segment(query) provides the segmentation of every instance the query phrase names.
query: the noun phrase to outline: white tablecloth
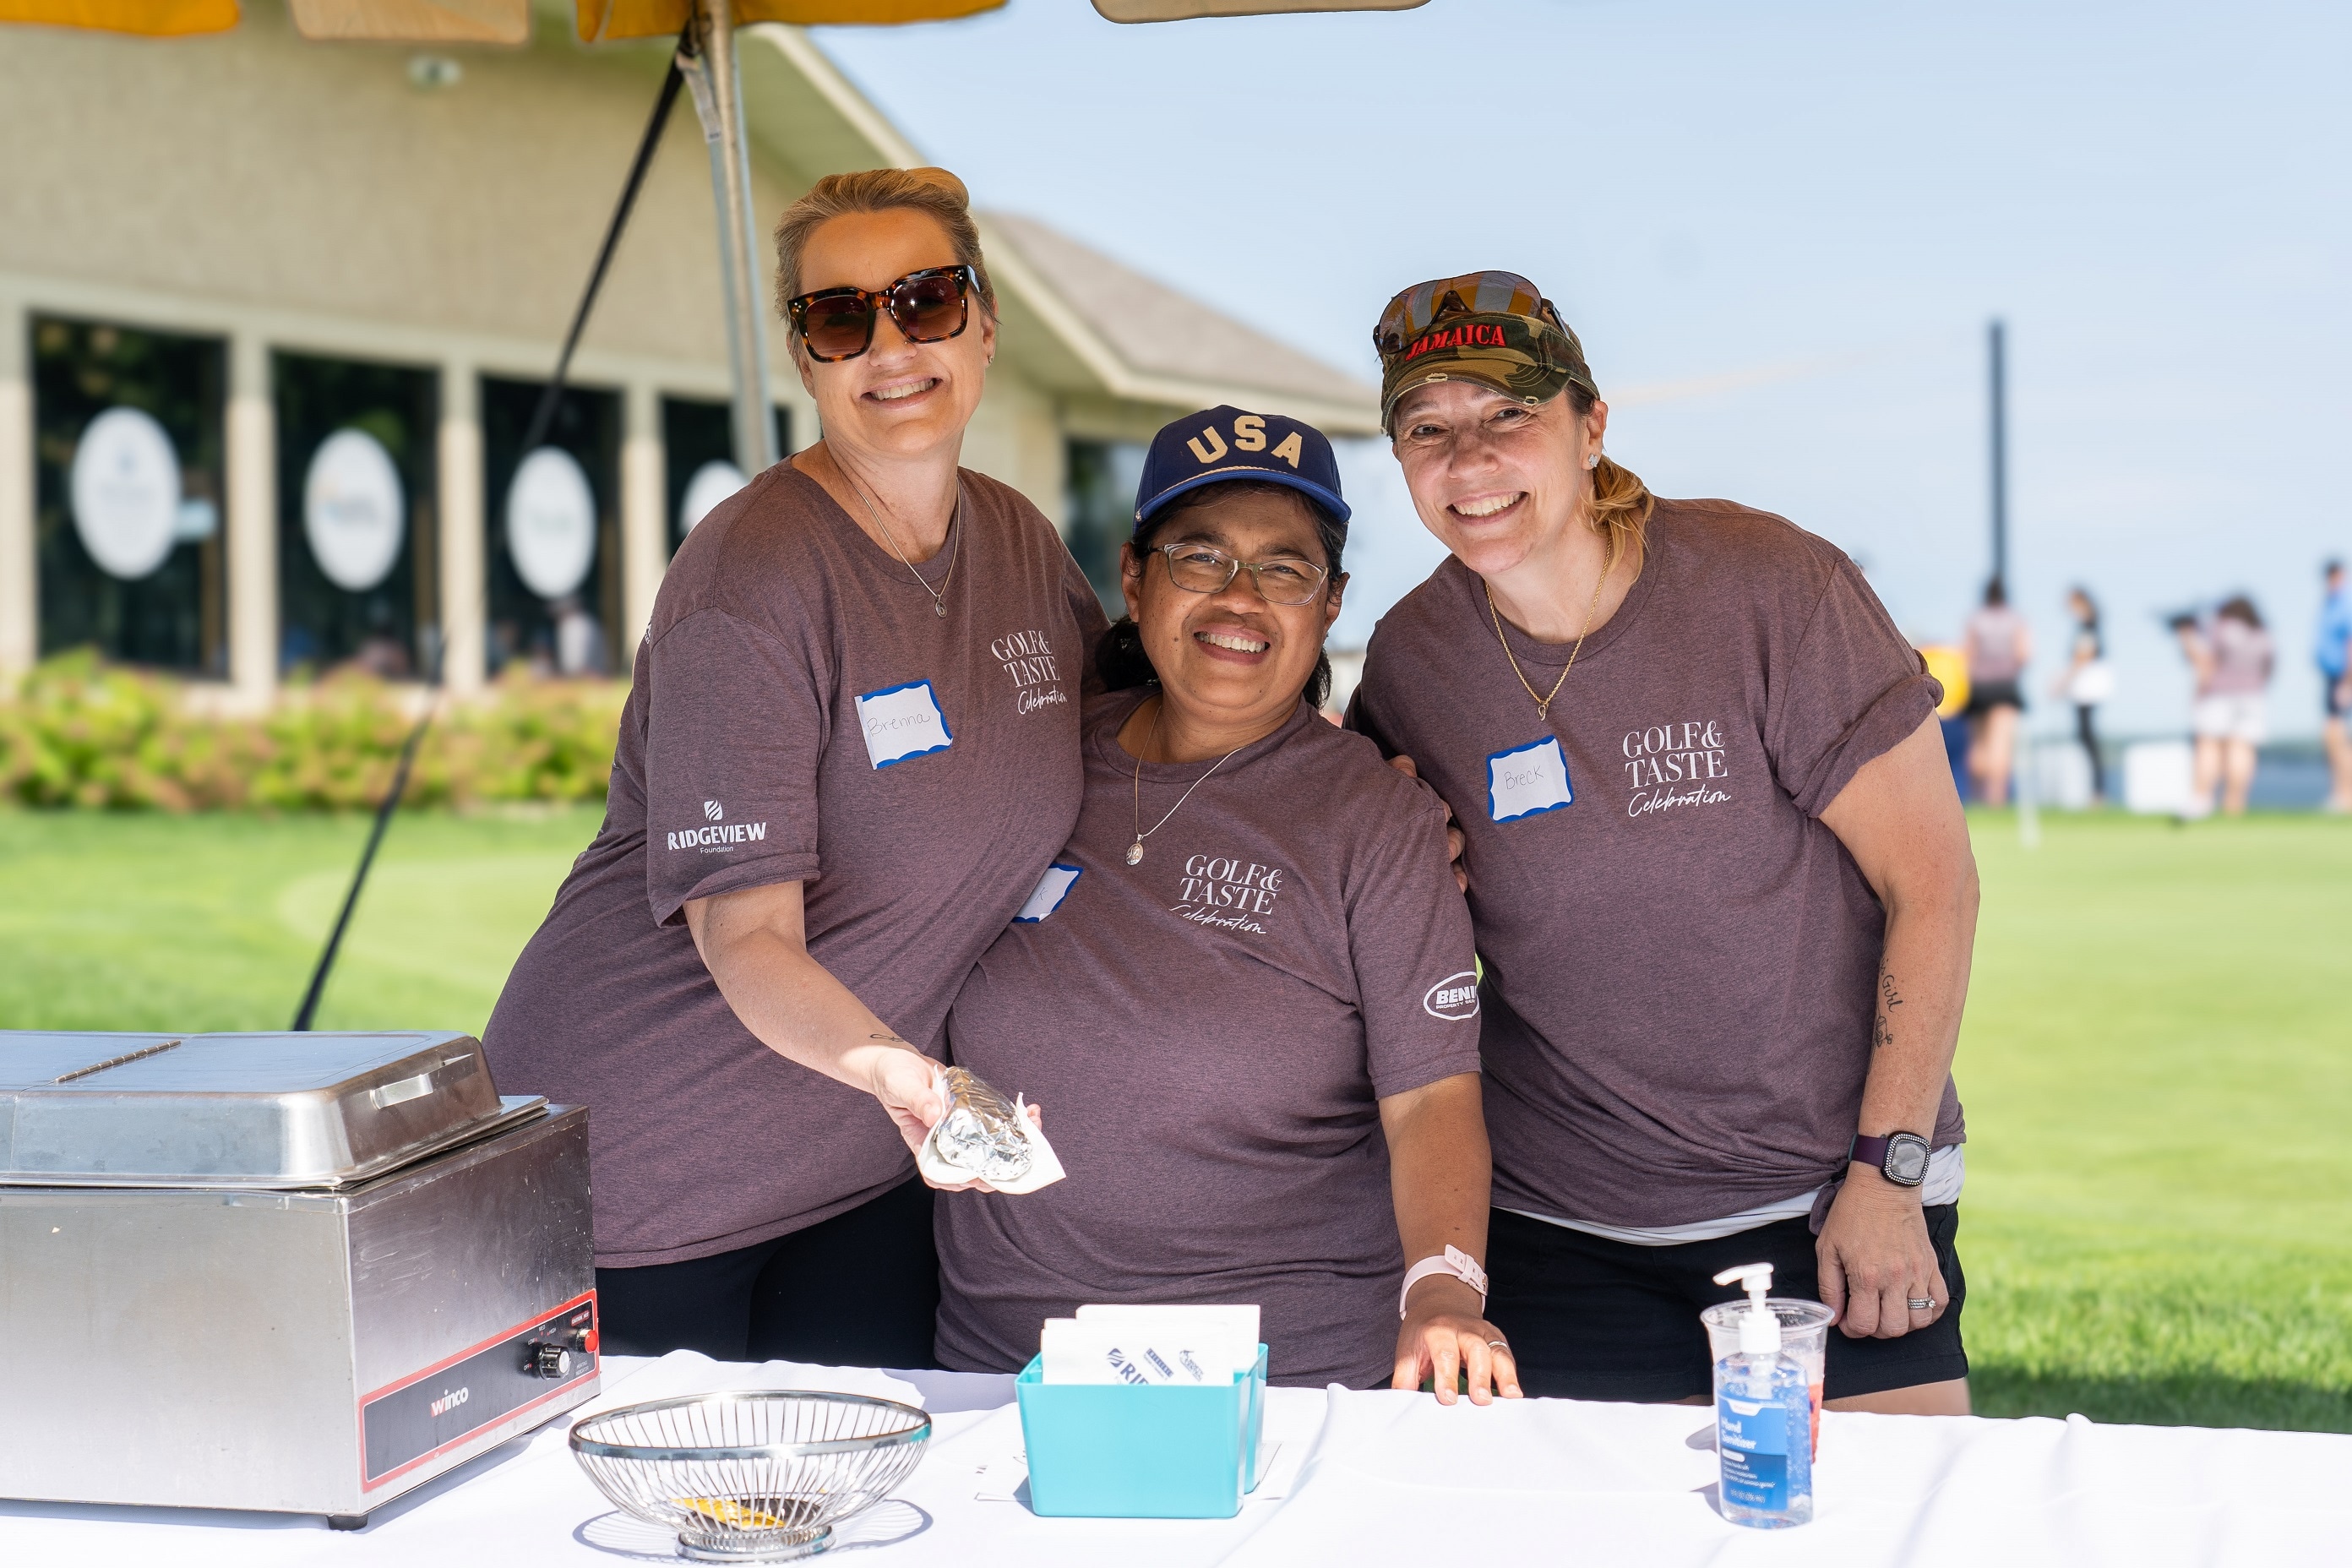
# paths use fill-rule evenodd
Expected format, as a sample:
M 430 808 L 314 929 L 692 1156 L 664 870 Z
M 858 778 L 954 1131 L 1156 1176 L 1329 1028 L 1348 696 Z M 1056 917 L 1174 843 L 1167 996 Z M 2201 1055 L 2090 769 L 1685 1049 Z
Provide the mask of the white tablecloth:
M 1042 1568 L 1228 1563 L 1243 1568 L 1391 1563 L 1801 1564 L 1806 1568 L 2147 1564 L 2352 1563 L 2352 1436 L 2096 1426 L 2088 1422 L 1824 1415 L 1813 1524 L 1776 1534 L 1733 1528 L 1715 1512 L 1711 1415 L 1704 1409 L 1537 1400 L 1444 1409 L 1425 1395 L 1274 1389 L 1267 1399 L 1266 1439 L 1275 1446 L 1264 1481 L 1234 1520 L 1202 1521 L 1038 1519 L 1027 1510 L 1011 1377 L 722 1363 L 682 1352 L 653 1363 L 607 1359 L 604 1393 L 592 1408 L 719 1388 L 807 1387 L 883 1394 L 925 1405 L 936 1423 L 926 1458 L 896 1496 L 838 1532 L 841 1560 L 877 1567 Z M 331 1532 L 316 1518 L 0 1502 L 0 1565 L 311 1565 L 525 1568 L 675 1561 L 669 1538 L 614 1511 L 569 1456 L 566 1419 L 511 1442 L 376 1513 L 362 1532 Z

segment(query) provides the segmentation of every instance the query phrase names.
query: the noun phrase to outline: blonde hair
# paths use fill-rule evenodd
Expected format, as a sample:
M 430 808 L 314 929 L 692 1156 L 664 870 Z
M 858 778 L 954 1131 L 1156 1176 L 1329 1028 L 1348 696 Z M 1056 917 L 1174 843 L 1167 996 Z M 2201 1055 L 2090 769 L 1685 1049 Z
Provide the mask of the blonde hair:
M 1654 510 L 1655 499 L 1639 477 L 1603 454 L 1591 474 L 1591 521 L 1595 530 L 1608 534 L 1612 555 L 1633 561 L 1637 576 L 1643 562 L 1645 526 Z M 1596 395 L 1573 383 L 1565 390 L 1579 418 L 1588 415 L 1598 399 Z
M 948 237 L 957 263 L 971 267 L 976 276 L 981 303 L 992 318 L 997 314 L 996 298 L 982 249 L 977 227 L 970 213 L 968 189 L 957 176 L 940 167 L 878 169 L 822 176 L 803 196 L 786 208 L 774 232 L 778 260 L 775 306 L 790 323 L 786 303 L 803 293 L 802 268 L 807 245 L 817 227 L 835 216 L 904 210 L 922 213 L 936 220 Z

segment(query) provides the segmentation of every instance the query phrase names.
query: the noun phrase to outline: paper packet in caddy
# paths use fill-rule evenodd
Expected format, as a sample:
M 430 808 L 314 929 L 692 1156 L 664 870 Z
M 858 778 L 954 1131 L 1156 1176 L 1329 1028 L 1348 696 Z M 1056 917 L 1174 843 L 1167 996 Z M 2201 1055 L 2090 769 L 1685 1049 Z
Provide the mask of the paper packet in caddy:
M 1836 1314 L 1823 1303 L 1809 1300 L 1772 1297 L 1766 1303 L 1781 1325 L 1783 1349 L 1804 1367 L 1811 1394 L 1811 1452 L 1817 1457 L 1825 1372 L 1826 1336 Z M 1709 1362 L 1713 1365 L 1739 1350 L 1739 1319 L 1749 1310 L 1747 1301 L 1736 1300 L 1706 1308 L 1700 1313 L 1710 1341 Z
M 1063 1178 L 1066 1173 L 1042 1131 L 1034 1125 L 1021 1099 L 1007 1100 L 1000 1091 L 961 1067 L 940 1068 L 935 1082 L 945 1102 L 945 1112 L 931 1129 L 917 1155 L 919 1173 L 935 1184 L 950 1186 L 977 1178 L 998 1192 L 1012 1194 L 1029 1194 Z

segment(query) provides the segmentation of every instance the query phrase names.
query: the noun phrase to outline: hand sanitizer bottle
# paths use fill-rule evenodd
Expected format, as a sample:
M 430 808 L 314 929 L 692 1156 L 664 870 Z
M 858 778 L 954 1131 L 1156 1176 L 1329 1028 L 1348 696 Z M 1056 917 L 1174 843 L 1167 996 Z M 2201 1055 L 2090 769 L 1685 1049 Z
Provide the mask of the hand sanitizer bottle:
M 1810 1387 L 1801 1363 L 1783 1351 L 1780 1321 L 1767 1302 L 1772 1267 L 1760 1263 L 1728 1269 L 1715 1277 L 1717 1285 L 1741 1284 L 1750 1297 L 1750 1310 L 1740 1318 L 1738 1351 L 1715 1363 L 1721 1513 L 1733 1523 L 1751 1528 L 1774 1529 L 1807 1523 L 1812 1518 Z

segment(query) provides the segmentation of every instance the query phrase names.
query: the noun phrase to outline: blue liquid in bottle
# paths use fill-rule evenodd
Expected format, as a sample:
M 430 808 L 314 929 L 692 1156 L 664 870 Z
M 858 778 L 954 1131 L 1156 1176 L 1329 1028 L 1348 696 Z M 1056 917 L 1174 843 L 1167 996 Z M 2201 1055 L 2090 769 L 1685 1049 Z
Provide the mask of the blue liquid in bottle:
M 1811 1384 L 1803 1366 L 1784 1350 L 1782 1329 L 1767 1299 L 1771 1282 L 1771 1266 L 1759 1263 L 1727 1269 L 1714 1278 L 1718 1285 L 1740 1284 L 1749 1295 L 1749 1310 L 1739 1316 L 1738 1349 L 1716 1363 L 1714 1378 L 1717 1419 L 1717 1443 L 1720 1464 L 1719 1508 L 1726 1520 L 1747 1528 L 1775 1529 L 1808 1523 L 1812 1517 Z
M 1721 1512 L 1733 1523 L 1751 1528 L 1774 1529 L 1808 1523 L 1812 1516 L 1810 1389 L 1804 1371 L 1790 1356 L 1774 1354 L 1734 1354 L 1717 1363 L 1716 1377 Z

